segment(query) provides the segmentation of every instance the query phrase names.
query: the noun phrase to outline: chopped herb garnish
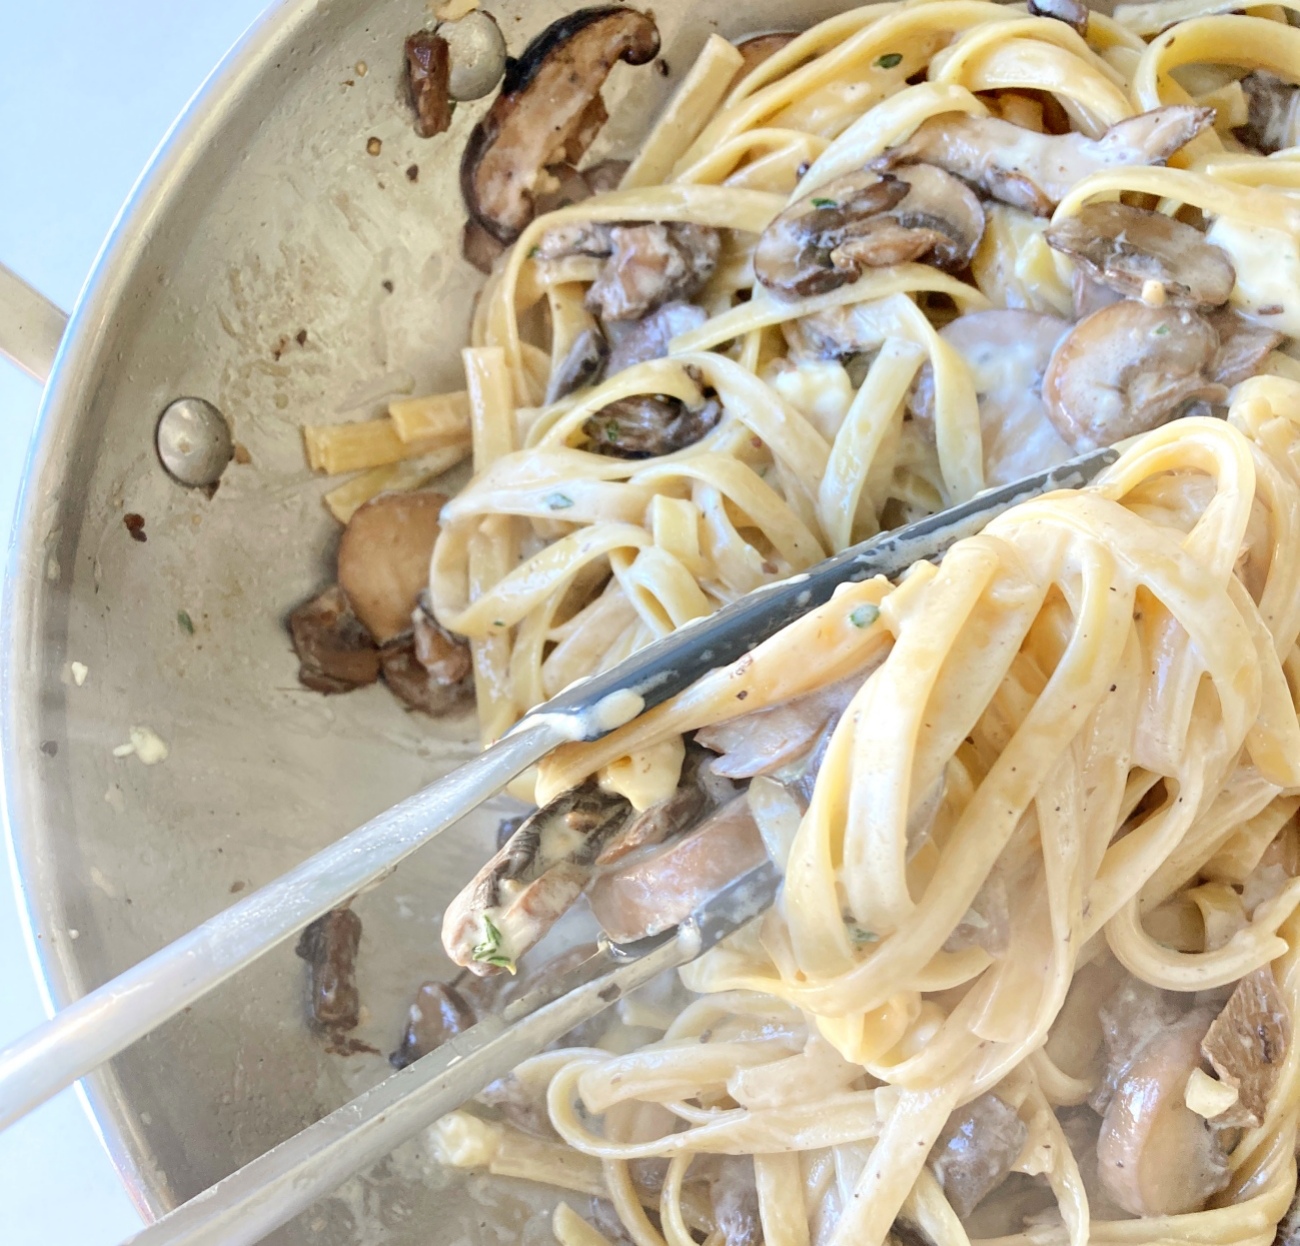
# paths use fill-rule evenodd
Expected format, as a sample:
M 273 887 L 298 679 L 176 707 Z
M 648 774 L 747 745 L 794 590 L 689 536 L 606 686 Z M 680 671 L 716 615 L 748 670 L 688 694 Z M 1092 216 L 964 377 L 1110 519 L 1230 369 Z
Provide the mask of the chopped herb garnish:
M 1169 332 L 1169 326 L 1165 324 L 1157 326 L 1154 330 L 1154 334 L 1158 336 L 1166 336 Z
M 856 628 L 866 628 L 870 626 L 879 618 L 880 612 L 879 607 L 870 603 L 864 603 L 854 608 L 849 615 L 849 620 Z
M 887 69 L 891 69 L 900 64 L 903 58 L 901 53 L 893 52 L 881 55 L 874 63 L 876 67 Z
M 811 200 L 813 206 L 817 208 L 833 208 L 839 206 L 836 200 L 829 198 L 816 197 Z
M 873 943 L 879 941 L 879 937 L 876 933 L 853 924 L 849 924 L 848 929 L 849 936 L 854 943 L 858 945 L 863 945 Z
M 545 500 L 547 507 L 552 510 L 561 510 L 571 508 L 574 504 L 573 499 L 565 494 L 556 492 L 550 495 Z
M 619 441 L 621 434 L 620 426 L 617 421 L 612 420 L 607 422 L 605 429 L 605 434 L 608 441 L 615 443 Z
M 185 610 L 180 610 L 177 614 L 177 621 L 180 627 L 188 634 L 192 636 L 195 634 L 195 628 L 191 618 Z
M 505 627 L 506 625 L 503 620 L 494 620 L 494 626 L 499 627 Z
M 539 245 L 535 245 L 528 251 L 528 258 L 535 259 L 539 257 L 541 253 L 541 249 Z
M 512 973 L 515 971 L 514 961 L 504 951 L 502 934 L 487 914 L 483 916 L 484 936 L 481 942 L 473 948 L 472 957 L 474 961 L 506 969 Z

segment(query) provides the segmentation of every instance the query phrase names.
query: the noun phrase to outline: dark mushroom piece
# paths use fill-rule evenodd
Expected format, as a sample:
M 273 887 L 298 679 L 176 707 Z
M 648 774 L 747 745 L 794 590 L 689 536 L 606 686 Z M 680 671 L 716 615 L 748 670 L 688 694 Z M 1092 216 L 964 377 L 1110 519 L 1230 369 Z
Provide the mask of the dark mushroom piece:
M 407 1022 L 399 1047 L 389 1057 L 390 1065 L 400 1070 L 438 1048 L 449 1039 L 463 1032 L 477 1022 L 473 1009 L 451 985 L 431 980 L 420 987 L 408 1011 Z
M 1087 35 L 1089 12 L 1087 5 L 1081 0 L 1028 0 L 1028 10 L 1031 16 L 1050 18 L 1061 21 L 1070 26 L 1081 36 Z
M 492 272 L 496 261 L 506 251 L 506 246 L 491 234 L 474 218 L 469 218 L 463 227 L 461 248 L 463 258 L 478 271 L 486 275 Z
M 620 59 L 634 66 L 648 63 L 659 53 L 660 39 L 652 18 L 631 8 L 600 7 L 573 12 L 550 25 L 528 45 L 521 57 L 509 64 L 498 97 L 471 135 L 461 162 L 461 190 L 468 211 L 492 236 L 509 245 L 534 217 L 533 195 L 546 165 L 562 157 L 568 145 L 590 131 L 596 97 L 609 72 Z
M 604 370 L 610 352 L 608 343 L 599 329 L 593 326 L 582 331 L 577 335 L 565 357 L 551 375 L 544 401 L 549 404 L 597 382 Z
M 428 580 L 430 556 L 439 531 L 439 517 L 447 498 L 442 493 L 420 492 L 381 494 L 356 510 L 341 538 L 338 556 L 338 581 L 357 617 L 381 646 L 411 630 L 411 615 Z
M 645 223 L 616 225 L 609 229 L 610 252 L 596 281 L 590 286 L 585 300 L 587 308 L 606 322 L 639 320 L 671 301 L 692 299 L 700 291 L 716 269 L 721 243 L 717 230 L 691 223 Z
M 583 427 L 590 451 L 610 457 L 640 459 L 670 454 L 696 443 L 716 427 L 724 413 L 717 399 L 706 399 L 699 407 L 691 408 L 675 396 L 645 395 L 620 399 L 606 406 L 586 420 Z
M 1151 281 L 1159 284 L 1166 302 L 1185 307 L 1217 307 L 1226 302 L 1236 281 L 1236 271 L 1224 250 L 1207 242 L 1200 231 L 1161 213 L 1114 202 L 1087 204 L 1076 214 L 1049 227 L 1044 236 L 1051 247 L 1073 258 L 1089 277 L 1129 297 L 1141 297 Z
M 1205 373 L 1219 350 L 1218 334 L 1207 320 L 1186 308 L 1153 307 L 1139 301 L 1127 300 L 1103 308 L 1077 324 L 1057 347 L 1045 374 L 1042 390 L 1049 417 L 1064 440 L 1079 451 L 1107 445 L 1167 423 L 1196 399 L 1220 404 L 1227 396 L 1226 388 Z
M 1095 141 L 1077 133 L 1054 135 L 1038 133 L 997 118 L 951 113 L 929 118 L 904 142 L 886 151 L 872 166 L 895 171 L 898 166 L 919 162 L 935 165 L 1011 205 L 1039 215 L 1048 215 L 1080 179 L 1109 167 L 1159 165 L 1212 123 L 1214 110 L 1188 105 L 1170 105 L 1118 122 Z
M 436 718 L 443 718 L 470 711 L 473 705 L 473 685 L 469 677 L 449 684 L 432 673 L 418 658 L 415 638 L 408 635 L 392 641 L 380 650 L 381 675 L 387 687 L 409 708 Z
M 299 680 L 309 689 L 327 694 L 346 692 L 375 682 L 379 675 L 380 655 L 373 638 L 353 612 L 342 590 L 336 584 L 294 610 L 289 617 L 288 625 L 295 651 L 300 661 Z
M 605 330 L 612 346 L 604 375 L 611 376 L 636 364 L 668 356 L 671 340 L 703 325 L 708 317 L 703 309 L 683 301 L 673 301 L 664 304 L 648 315 L 636 321 L 614 321 Z
M 965 1221 L 982 1200 L 1007 1178 L 1028 1137 L 1028 1129 L 1015 1110 L 991 1092 L 954 1111 L 931 1151 L 929 1164 L 957 1216 Z
M 1280 992 L 1271 966 L 1267 965 L 1240 980 L 1223 1010 L 1210 1026 L 1201 1043 L 1201 1051 L 1223 1083 L 1238 1089 L 1238 1100 L 1232 1111 L 1232 1123 L 1254 1127 L 1262 1122 L 1276 1087 L 1291 1040 L 1292 1024 L 1288 1008 Z
M 1209 369 L 1210 374 L 1215 381 L 1229 387 L 1260 373 L 1270 354 L 1284 341 L 1284 334 L 1253 323 L 1229 308 L 1220 308 L 1206 316 L 1219 337 L 1219 348 Z
M 355 962 L 362 931 L 360 919 L 348 907 L 327 912 L 304 929 L 295 950 L 297 955 L 309 963 L 309 997 L 312 1021 L 320 1028 L 332 1031 L 345 1031 L 355 1028 L 359 1020 L 360 1000 L 355 978 Z
M 1247 102 L 1247 122 L 1233 132 L 1241 142 L 1263 154 L 1270 154 L 1295 145 L 1300 138 L 1300 88 L 1266 70 L 1256 70 L 1242 77 L 1240 84 Z
M 457 685 L 468 679 L 472 672 L 472 658 L 468 643 L 441 626 L 434 617 L 428 592 L 421 593 L 412 616 L 414 655 L 423 668 L 440 683 L 447 686 Z
M 760 1207 L 753 1161 L 750 1156 L 721 1156 L 718 1160 L 716 1173 L 708 1186 L 717 1230 L 721 1233 L 722 1246 L 762 1246 L 763 1234 L 760 1216 Z
M 405 46 L 407 84 L 411 103 L 415 113 L 415 131 L 421 138 L 430 138 L 448 130 L 453 115 L 450 100 L 450 52 L 448 43 L 437 32 L 421 30 L 407 38 Z
M 755 36 L 736 43 L 736 47 L 742 56 L 742 64 L 738 69 L 731 85 L 732 90 L 762 64 L 784 48 L 798 36 L 797 32 L 779 32 Z

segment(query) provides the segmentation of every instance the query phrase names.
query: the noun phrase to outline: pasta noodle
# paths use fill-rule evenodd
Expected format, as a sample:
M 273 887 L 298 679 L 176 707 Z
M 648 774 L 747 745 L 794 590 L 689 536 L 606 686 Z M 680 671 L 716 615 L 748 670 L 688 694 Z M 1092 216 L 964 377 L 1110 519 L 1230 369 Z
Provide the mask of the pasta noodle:
M 1093 441 L 1124 440 L 1121 459 L 1090 487 L 1028 501 L 901 579 L 843 586 L 832 601 L 600 742 L 565 745 L 540 765 L 530 794 L 543 805 L 592 778 L 642 810 L 677 789 L 690 738 L 844 690 L 798 800 L 786 768 L 751 769 L 748 805 L 784 877 L 774 909 L 681 972 L 688 991 L 635 1044 L 546 1053 L 524 1071 L 545 1085 L 552 1138 L 544 1142 L 462 1113 L 440 1124 L 443 1159 L 598 1196 L 636 1246 L 880 1246 L 894 1235 L 942 1246 L 1271 1243 L 1295 1193 L 1300 1050 L 1289 1028 L 1300 1011 L 1300 372 L 1282 338 L 1300 336 L 1300 149 L 1253 148 L 1257 92 L 1300 86 L 1300 39 L 1287 4 L 1235 12 L 1217 0 L 1159 0 L 1069 22 L 982 0 L 911 0 L 855 8 L 792 38 L 736 81 L 741 53 L 713 35 L 618 188 L 536 217 L 497 263 L 481 296 L 465 358 L 466 394 L 402 404 L 411 437 L 469 419 L 475 477 L 445 509 L 429 578 L 437 621 L 471 643 L 483 740 L 496 739 L 533 706 L 664 634 L 889 527 L 963 501 Z M 862 262 L 874 225 L 832 245 L 799 225 L 866 193 L 933 161 L 981 191 L 979 236 L 945 272 L 938 242 Z M 1148 342 L 1212 322 L 1175 398 L 1138 424 L 1080 424 L 1081 392 L 1111 415 L 1136 392 Z M 1124 268 L 1133 249 L 1068 242 L 1124 211 L 1188 232 L 1158 279 Z M 1253 991 L 1272 1001 L 1258 1025 L 1278 1027 L 1265 1070 L 1231 1071 L 1214 1044 Z M 614 268 L 639 262 L 636 247 L 658 247 L 656 272 L 696 274 L 632 316 L 609 311 Z M 568 1246 L 613 1240 L 561 1203 L 553 1231 Z M 1156 152 L 1153 128 L 1177 116 L 1190 128 Z M 1154 327 L 1089 338 L 1120 316 Z M 1229 346 L 1250 340 L 1250 365 L 1228 367 Z M 1125 1101 L 1141 1068 L 1153 1099 Z M 1182 282 L 1188 249 L 1214 254 Z M 1231 262 L 1218 295 L 1195 292 Z M 1127 1049 L 1125 1025 L 1149 1025 Z

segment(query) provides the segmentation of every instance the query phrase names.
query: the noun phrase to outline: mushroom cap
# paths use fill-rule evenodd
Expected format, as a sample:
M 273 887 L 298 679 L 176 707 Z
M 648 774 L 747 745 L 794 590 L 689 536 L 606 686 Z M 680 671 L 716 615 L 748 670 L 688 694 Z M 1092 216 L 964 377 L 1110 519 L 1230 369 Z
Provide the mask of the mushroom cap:
M 1207 242 L 1200 231 L 1164 214 L 1115 202 L 1087 203 L 1078 214 L 1051 225 L 1044 236 L 1053 248 L 1072 257 L 1089 277 L 1133 298 L 1141 295 L 1147 282 L 1156 281 L 1163 287 L 1167 302 L 1186 307 L 1217 307 L 1227 301 L 1237 278 L 1234 267 L 1224 250 Z
M 582 130 L 601 87 L 616 62 L 643 65 L 659 54 L 660 39 L 652 17 L 632 9 L 602 6 L 570 13 L 545 29 L 507 69 L 499 95 L 470 136 L 461 162 L 461 188 L 466 207 L 488 232 L 505 244 L 513 241 L 534 216 L 533 190 L 546 164 L 551 163 Z
M 1126 300 L 1102 308 L 1078 323 L 1058 344 L 1043 379 L 1043 394 L 1049 418 L 1066 441 L 1079 450 L 1103 446 L 1149 430 L 1175 417 L 1193 399 L 1222 402 L 1227 390 L 1207 375 L 1220 346 L 1215 330 L 1204 318 L 1184 308 L 1151 306 L 1136 300 Z
M 428 584 L 430 558 L 439 530 L 439 515 L 447 500 L 444 494 L 429 492 L 383 494 L 359 508 L 348 523 L 340 542 L 338 558 L 338 583 L 356 615 L 381 646 L 412 628 L 411 617 L 422 591 Z

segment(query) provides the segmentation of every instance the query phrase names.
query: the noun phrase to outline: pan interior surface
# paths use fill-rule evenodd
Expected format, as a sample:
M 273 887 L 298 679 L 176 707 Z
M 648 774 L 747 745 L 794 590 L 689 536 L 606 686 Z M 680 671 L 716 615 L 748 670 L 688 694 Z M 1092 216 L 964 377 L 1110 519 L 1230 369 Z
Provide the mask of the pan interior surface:
M 300 688 L 283 618 L 331 578 L 337 528 L 320 503 L 326 484 L 305 469 L 300 426 L 381 415 L 388 396 L 461 388 L 460 354 L 481 277 L 460 258 L 459 152 L 487 101 L 459 106 L 449 133 L 417 138 L 402 90 L 402 41 L 431 19 L 423 0 L 283 4 L 231 55 L 163 148 L 101 261 L 51 381 L 7 592 L 6 757 L 10 829 L 45 975 L 57 1004 L 102 983 L 469 756 L 477 748 L 472 718 L 443 722 L 408 714 L 381 686 L 330 699 Z M 113 1156 L 142 1206 L 159 1215 L 384 1077 L 416 985 L 451 973 L 438 939 L 442 906 L 487 856 L 498 818 L 517 809 L 502 797 L 355 902 L 365 930 L 357 967 L 364 1009 L 354 1037 L 368 1049 L 340 1056 L 305 1026 L 304 969 L 289 942 L 122 1055 L 89 1086 Z M 417 1139 L 274 1236 L 277 1242 L 417 1244 L 545 1240 L 553 1193 L 519 1182 L 444 1173 Z M 844 4 L 662 0 L 654 5 L 669 76 L 619 66 L 604 93 L 612 115 L 594 154 L 629 155 L 709 33 L 733 37 L 810 25 Z M 152 440 L 159 415 L 177 397 L 207 399 L 230 421 L 236 456 L 214 493 L 179 487 L 162 469 Z M 491 2 L 512 54 L 573 5 L 541 0 Z M 114 753 L 144 730 L 165 744 L 165 761 Z

